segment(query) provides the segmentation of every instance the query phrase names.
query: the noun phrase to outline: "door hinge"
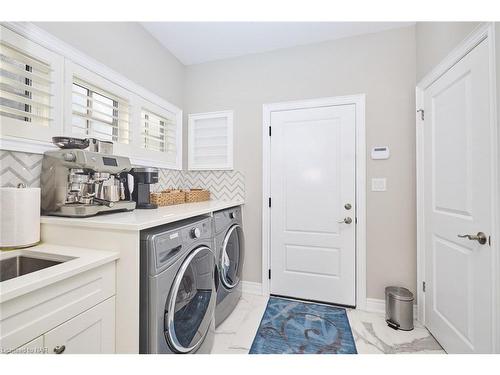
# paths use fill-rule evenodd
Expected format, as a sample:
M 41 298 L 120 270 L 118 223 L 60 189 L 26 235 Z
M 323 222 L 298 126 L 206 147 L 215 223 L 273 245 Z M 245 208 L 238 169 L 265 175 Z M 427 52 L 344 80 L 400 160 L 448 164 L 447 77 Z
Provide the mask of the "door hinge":
M 417 113 L 421 112 L 420 113 L 422 122 L 423 120 L 424 122 L 424 113 L 425 113 L 423 109 L 421 109 L 417 110 Z
M 269 197 L 268 200 L 268 206 L 271 207 L 272 201 L 271 202 L 271 197 Z
M 269 135 L 270 137 L 272 133 L 271 129 L 271 126 L 269 126 Z
M 422 284 L 422 289 L 424 293 L 426 290 L 426 283 L 425 280 Z
M 269 269 L 268 272 L 268 278 L 271 279 L 271 269 Z

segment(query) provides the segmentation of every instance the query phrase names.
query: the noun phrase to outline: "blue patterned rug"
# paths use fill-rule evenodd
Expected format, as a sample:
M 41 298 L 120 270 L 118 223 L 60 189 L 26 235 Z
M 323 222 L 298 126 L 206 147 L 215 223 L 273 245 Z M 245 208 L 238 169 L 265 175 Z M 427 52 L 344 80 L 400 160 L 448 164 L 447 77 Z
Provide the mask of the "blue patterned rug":
M 284 298 L 270 297 L 265 312 L 250 350 L 250 354 L 357 354 L 355 343 L 345 309 L 331 306 L 313 303 L 305 303 Z

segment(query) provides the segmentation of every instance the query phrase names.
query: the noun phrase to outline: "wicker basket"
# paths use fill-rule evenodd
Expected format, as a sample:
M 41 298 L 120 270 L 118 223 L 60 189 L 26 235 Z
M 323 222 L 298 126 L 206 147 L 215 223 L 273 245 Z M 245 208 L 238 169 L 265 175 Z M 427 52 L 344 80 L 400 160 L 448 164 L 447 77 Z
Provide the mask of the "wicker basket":
M 151 203 L 156 204 L 159 206 L 165 206 L 174 205 L 178 204 L 185 203 L 185 192 L 178 190 L 165 190 L 158 193 L 150 193 L 150 199 Z
M 210 200 L 210 191 L 203 189 L 191 189 L 185 191 L 185 202 L 188 203 L 206 201 Z

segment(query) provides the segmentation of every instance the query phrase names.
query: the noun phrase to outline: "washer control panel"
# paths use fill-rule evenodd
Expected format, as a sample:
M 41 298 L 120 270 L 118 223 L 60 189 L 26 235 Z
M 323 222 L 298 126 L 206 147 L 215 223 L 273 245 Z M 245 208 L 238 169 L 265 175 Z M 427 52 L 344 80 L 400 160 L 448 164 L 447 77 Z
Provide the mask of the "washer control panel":
M 195 227 L 190 230 L 190 234 L 191 238 L 196 239 L 200 238 L 201 234 L 201 232 L 200 228 L 196 227 Z

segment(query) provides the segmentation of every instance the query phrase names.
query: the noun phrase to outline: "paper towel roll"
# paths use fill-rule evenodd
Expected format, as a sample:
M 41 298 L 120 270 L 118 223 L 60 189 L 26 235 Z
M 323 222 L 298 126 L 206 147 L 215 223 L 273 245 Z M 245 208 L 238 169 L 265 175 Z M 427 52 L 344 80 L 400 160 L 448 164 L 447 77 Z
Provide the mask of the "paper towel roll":
M 25 247 L 34 245 L 40 241 L 40 188 L 0 188 L 0 248 L 12 248 Z

